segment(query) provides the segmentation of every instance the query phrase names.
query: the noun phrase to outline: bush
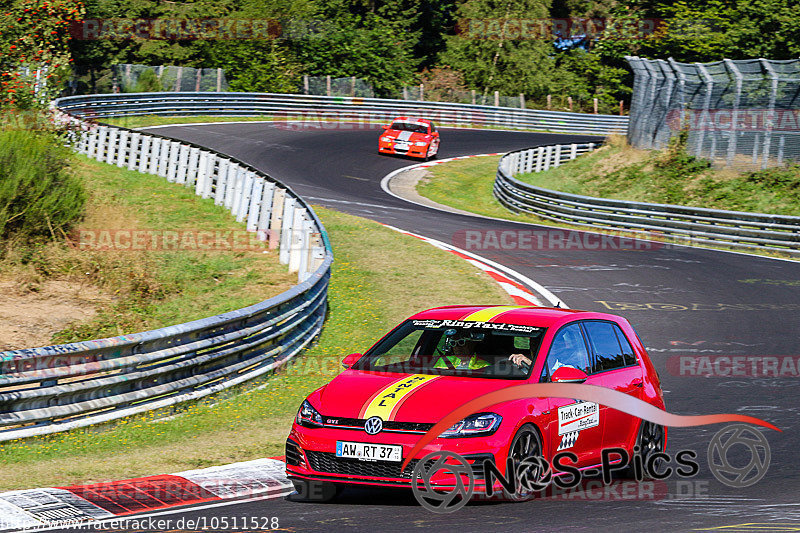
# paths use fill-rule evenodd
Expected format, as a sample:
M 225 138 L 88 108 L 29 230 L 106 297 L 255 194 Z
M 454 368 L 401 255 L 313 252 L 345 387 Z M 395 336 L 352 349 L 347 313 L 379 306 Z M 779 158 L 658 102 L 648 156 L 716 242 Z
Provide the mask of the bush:
M 70 153 L 67 148 L 63 147 L 54 135 L 23 130 L 11 131 L 0 131 L 0 241 L 15 238 L 30 240 L 50 237 L 55 238 L 65 235 L 69 228 L 82 217 L 86 196 L 82 184 L 71 172 L 69 166 Z

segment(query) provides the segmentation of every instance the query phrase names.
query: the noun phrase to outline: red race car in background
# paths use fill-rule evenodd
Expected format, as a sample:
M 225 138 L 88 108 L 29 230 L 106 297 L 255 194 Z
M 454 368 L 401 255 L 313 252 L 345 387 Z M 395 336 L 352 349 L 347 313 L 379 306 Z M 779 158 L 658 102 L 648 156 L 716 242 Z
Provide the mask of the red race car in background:
M 577 455 L 576 467 L 582 470 L 595 469 L 601 464 L 601 449 L 613 447 L 623 448 L 632 456 L 636 445 L 644 461 L 653 453 L 665 451 L 667 429 L 628 414 L 594 403 L 558 398 L 528 398 L 497 404 L 485 412 L 475 412 L 450 428 L 416 454 L 402 472 L 401 465 L 421 436 L 448 413 L 477 397 L 515 384 L 549 382 L 581 382 L 618 390 L 664 409 L 663 396 L 659 379 L 641 341 L 625 318 L 608 314 L 564 309 L 515 306 L 450 306 L 420 312 L 397 326 L 364 354 L 353 354 L 344 359 L 346 370 L 302 402 L 286 444 L 286 468 L 300 495 L 321 491 L 334 495 L 344 484 L 411 487 L 412 472 L 418 460 L 433 451 L 448 450 L 462 455 L 476 472 L 488 459 L 503 473 L 509 456 L 515 463 L 529 456 L 551 460 L 557 452 L 567 450 Z M 454 480 L 444 472 L 431 478 L 432 485 L 453 486 Z M 482 476 L 476 476 L 476 492 L 481 488 Z
M 384 132 L 379 136 L 379 153 L 386 154 L 397 154 L 420 158 L 427 160 L 435 156 L 438 152 L 440 140 L 439 134 L 430 120 L 410 117 L 398 117 L 389 125 L 383 125 Z

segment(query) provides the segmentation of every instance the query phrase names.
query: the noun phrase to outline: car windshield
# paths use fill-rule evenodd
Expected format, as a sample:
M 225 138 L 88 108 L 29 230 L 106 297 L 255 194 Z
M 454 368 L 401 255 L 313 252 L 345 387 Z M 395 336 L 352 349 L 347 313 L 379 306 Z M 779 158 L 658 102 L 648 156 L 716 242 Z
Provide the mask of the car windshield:
M 390 129 L 394 130 L 405 131 L 420 133 L 427 133 L 427 126 L 419 124 L 403 122 L 395 122 L 391 125 Z
M 525 379 L 530 375 L 546 328 L 526 325 L 448 320 L 408 320 L 399 326 L 366 353 L 352 368 L 391 373 L 414 373 L 435 374 L 502 379 Z

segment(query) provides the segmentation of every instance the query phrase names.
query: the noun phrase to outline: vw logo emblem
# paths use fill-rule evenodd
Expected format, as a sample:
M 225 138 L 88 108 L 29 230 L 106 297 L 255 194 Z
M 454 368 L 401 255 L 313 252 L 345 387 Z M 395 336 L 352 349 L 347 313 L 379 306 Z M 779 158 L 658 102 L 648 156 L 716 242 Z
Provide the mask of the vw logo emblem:
M 366 421 L 364 429 L 367 434 L 372 435 L 377 434 L 382 431 L 383 427 L 383 422 L 381 418 L 377 416 L 373 416 Z

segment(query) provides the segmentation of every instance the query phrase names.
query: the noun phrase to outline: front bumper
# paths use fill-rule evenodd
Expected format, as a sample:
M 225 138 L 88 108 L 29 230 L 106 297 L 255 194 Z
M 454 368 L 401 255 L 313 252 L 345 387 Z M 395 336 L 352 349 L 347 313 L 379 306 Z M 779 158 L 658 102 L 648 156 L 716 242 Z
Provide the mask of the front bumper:
M 386 431 L 374 436 L 367 435 L 364 431 L 333 428 L 304 428 L 295 424 L 287 441 L 286 453 L 287 473 L 289 478 L 361 485 L 393 487 L 411 487 L 413 471 L 419 460 L 432 452 L 444 450 L 455 452 L 465 458 L 472 468 L 476 491 L 483 491 L 483 464 L 485 460 L 499 461 L 504 466 L 508 443 L 506 439 L 496 434 L 488 437 L 453 439 L 436 439 L 412 459 L 406 469 L 401 471 L 402 462 L 368 461 L 336 457 L 336 441 L 344 441 L 402 445 L 404 461 L 421 435 Z M 442 488 L 455 486 L 455 475 L 445 470 L 440 470 L 431 477 L 431 484 Z
M 379 152 L 381 153 L 397 155 L 406 155 L 411 157 L 424 158 L 426 157 L 430 145 L 421 146 L 417 146 L 413 144 L 409 145 L 408 149 L 403 148 L 401 144 L 399 148 L 396 143 L 379 141 Z

